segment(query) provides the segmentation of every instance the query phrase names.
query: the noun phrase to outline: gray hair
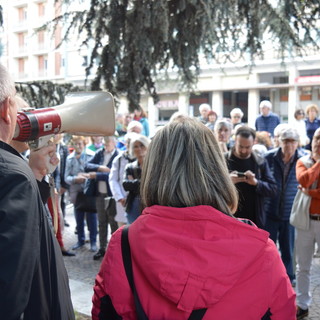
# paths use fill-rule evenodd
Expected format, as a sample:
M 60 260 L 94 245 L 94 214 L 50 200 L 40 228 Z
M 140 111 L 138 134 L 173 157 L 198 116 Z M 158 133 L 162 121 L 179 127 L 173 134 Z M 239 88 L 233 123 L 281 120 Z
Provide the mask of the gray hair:
M 233 108 L 230 113 L 230 116 L 237 114 L 239 114 L 241 117 L 242 118 L 244 114 L 242 110 L 239 108 Z
M 200 112 L 205 109 L 210 110 L 211 110 L 211 108 L 209 104 L 205 103 L 204 103 L 199 106 L 199 110 Z
M 141 130 L 140 133 L 143 129 L 143 126 L 139 121 L 133 120 L 128 124 L 127 129 L 128 133 L 129 132 L 133 131 L 131 130 L 136 127 L 140 129 Z
M 4 102 L 5 99 L 9 97 L 13 97 L 14 96 L 16 92 L 14 83 L 5 67 L 4 66 L 0 64 L 0 103 Z
M 263 100 L 262 102 L 261 100 L 259 107 L 260 109 L 264 107 L 266 107 L 270 109 L 270 110 L 272 109 L 272 105 L 270 101 L 268 100 Z
M 146 136 L 140 134 L 136 134 L 134 135 L 133 135 L 130 141 L 129 150 L 129 152 L 132 157 L 134 157 L 134 143 L 138 141 L 142 143 L 146 148 L 148 148 L 150 141 Z
M 223 118 L 225 119 L 220 119 L 216 121 L 214 128 L 214 131 L 217 132 L 223 127 L 225 127 L 231 132 L 233 128 L 233 126 L 230 120 Z
M 160 205 L 174 207 L 188 207 L 200 205 L 209 205 L 229 215 L 237 209 L 238 196 L 236 189 L 229 176 L 225 160 L 219 148 L 219 146 L 211 130 L 195 119 L 185 117 L 179 121 L 178 120 L 171 122 L 157 132 L 150 144 L 144 164 L 141 181 L 141 197 L 143 206 Z

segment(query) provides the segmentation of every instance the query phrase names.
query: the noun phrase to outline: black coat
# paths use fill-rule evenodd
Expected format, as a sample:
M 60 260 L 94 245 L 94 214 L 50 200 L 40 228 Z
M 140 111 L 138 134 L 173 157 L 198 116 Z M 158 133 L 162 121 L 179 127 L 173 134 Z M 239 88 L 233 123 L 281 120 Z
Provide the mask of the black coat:
M 57 176 L 59 175 L 59 190 L 61 186 L 62 187 L 66 189 L 69 189 L 69 185 L 67 184 L 65 180 L 65 176 L 66 160 L 69 154 L 68 146 L 60 144 L 59 151 L 60 161 L 59 165 L 55 170 L 53 173 L 53 175 L 55 182 L 56 182 L 58 178 Z
M 96 152 L 94 156 L 85 166 L 85 172 L 97 172 L 97 175 L 95 180 L 91 180 L 90 183 L 94 183 L 95 185 L 95 191 L 93 192 L 95 196 L 98 196 L 98 189 L 97 185 L 99 181 L 105 181 L 107 185 L 107 193 L 109 197 L 112 197 L 112 193 L 109 184 L 109 172 L 98 172 L 98 168 L 104 163 L 104 152 L 105 150 L 106 149 L 102 148 L 97 151 Z M 110 169 L 111 169 L 112 163 L 115 157 L 119 154 L 117 150 L 115 150 L 112 156 L 106 166 Z
M 265 226 L 266 218 L 266 214 L 264 206 L 265 197 L 274 197 L 277 192 L 277 185 L 275 180 L 271 172 L 267 162 L 264 158 L 262 158 L 253 152 L 252 154 L 254 161 L 254 167 L 251 171 L 255 174 L 255 177 L 258 181 L 255 192 L 256 200 L 255 211 L 256 209 L 256 219 L 257 219 L 256 223 L 258 227 L 262 228 Z M 230 152 L 225 153 L 225 158 L 227 162 L 228 170 L 229 168 L 229 163 L 233 150 L 228 151 Z
M 136 197 L 140 197 L 140 188 L 141 172 L 141 168 L 138 162 L 138 160 L 135 160 L 135 161 L 126 165 L 124 174 L 123 183 L 124 190 L 129 192 L 127 197 L 126 204 L 126 212 L 130 212 L 132 205 L 133 202 Z M 133 179 L 128 179 L 128 175 L 133 177 Z
M 71 300 L 67 274 L 62 257 L 61 251 L 48 220 L 36 180 L 26 161 L 10 146 L 0 140 L 0 279 L 0 319 L 13 320 L 19 319 L 23 313 L 23 320 L 69 320 L 75 319 Z

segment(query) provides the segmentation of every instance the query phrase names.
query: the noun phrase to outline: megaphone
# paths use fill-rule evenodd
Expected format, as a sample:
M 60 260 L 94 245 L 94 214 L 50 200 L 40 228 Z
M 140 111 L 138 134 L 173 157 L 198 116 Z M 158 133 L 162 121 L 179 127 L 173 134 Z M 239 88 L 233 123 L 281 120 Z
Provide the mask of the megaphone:
M 18 111 L 16 128 L 13 139 L 20 141 L 31 141 L 36 140 L 43 136 L 52 135 L 60 133 L 68 133 L 76 135 L 101 136 L 110 136 L 114 134 L 115 130 L 115 120 L 114 101 L 113 97 L 109 92 L 86 92 L 74 93 L 67 95 L 64 103 L 54 107 L 37 109 L 30 111 Z

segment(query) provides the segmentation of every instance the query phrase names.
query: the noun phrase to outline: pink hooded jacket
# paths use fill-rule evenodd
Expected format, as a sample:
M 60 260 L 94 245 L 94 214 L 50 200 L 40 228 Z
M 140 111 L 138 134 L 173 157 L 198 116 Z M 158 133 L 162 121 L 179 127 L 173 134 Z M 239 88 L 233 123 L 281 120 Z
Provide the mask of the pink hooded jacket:
M 202 206 L 179 208 L 152 206 L 144 210 L 142 215 L 130 226 L 129 235 L 135 284 L 143 308 L 149 319 L 187 319 L 193 309 L 208 308 L 203 319 L 236 320 L 260 320 L 270 308 L 272 320 L 295 320 L 295 295 L 276 247 L 268 233 L 224 214 L 209 206 Z M 98 275 L 94 289 L 92 319 L 113 319 L 110 313 L 102 310 L 101 301 L 107 297 L 118 315 L 127 320 L 136 319 L 133 297 L 124 269 L 121 250 L 121 228 L 112 237 Z

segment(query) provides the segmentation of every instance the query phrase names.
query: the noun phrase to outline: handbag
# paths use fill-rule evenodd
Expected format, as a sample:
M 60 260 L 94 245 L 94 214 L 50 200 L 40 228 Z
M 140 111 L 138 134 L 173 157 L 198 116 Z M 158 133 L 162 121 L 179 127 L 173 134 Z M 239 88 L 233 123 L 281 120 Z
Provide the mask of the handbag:
M 88 196 L 82 192 L 78 192 L 76 198 L 76 200 L 74 206 L 75 209 L 84 212 L 97 212 L 96 207 L 96 201 L 95 197 L 91 196 Z
M 93 179 L 86 179 L 84 187 L 84 191 L 83 191 L 85 195 L 94 197 L 95 195 L 96 197 L 96 181 Z
M 309 230 L 310 221 L 309 208 L 310 210 L 311 197 L 302 192 L 299 188 L 294 199 L 290 215 L 290 224 L 295 227 L 302 230 Z M 307 168 L 310 168 L 313 164 L 309 155 L 299 158 Z M 317 180 L 313 182 L 313 183 L 310 189 L 316 188 L 317 184 Z
M 106 197 L 105 196 L 104 201 L 105 206 L 104 207 L 106 211 L 107 209 L 108 211 L 108 216 L 115 217 L 117 213 L 115 208 L 116 206 L 115 199 L 112 197 Z M 108 210 L 111 207 L 113 206 L 114 209 Z
M 309 210 L 311 201 L 311 197 L 302 192 L 303 191 L 299 189 L 294 199 L 294 200 L 291 211 L 290 218 L 290 224 L 298 229 L 307 230 L 309 229 L 310 218 L 309 214 Z

